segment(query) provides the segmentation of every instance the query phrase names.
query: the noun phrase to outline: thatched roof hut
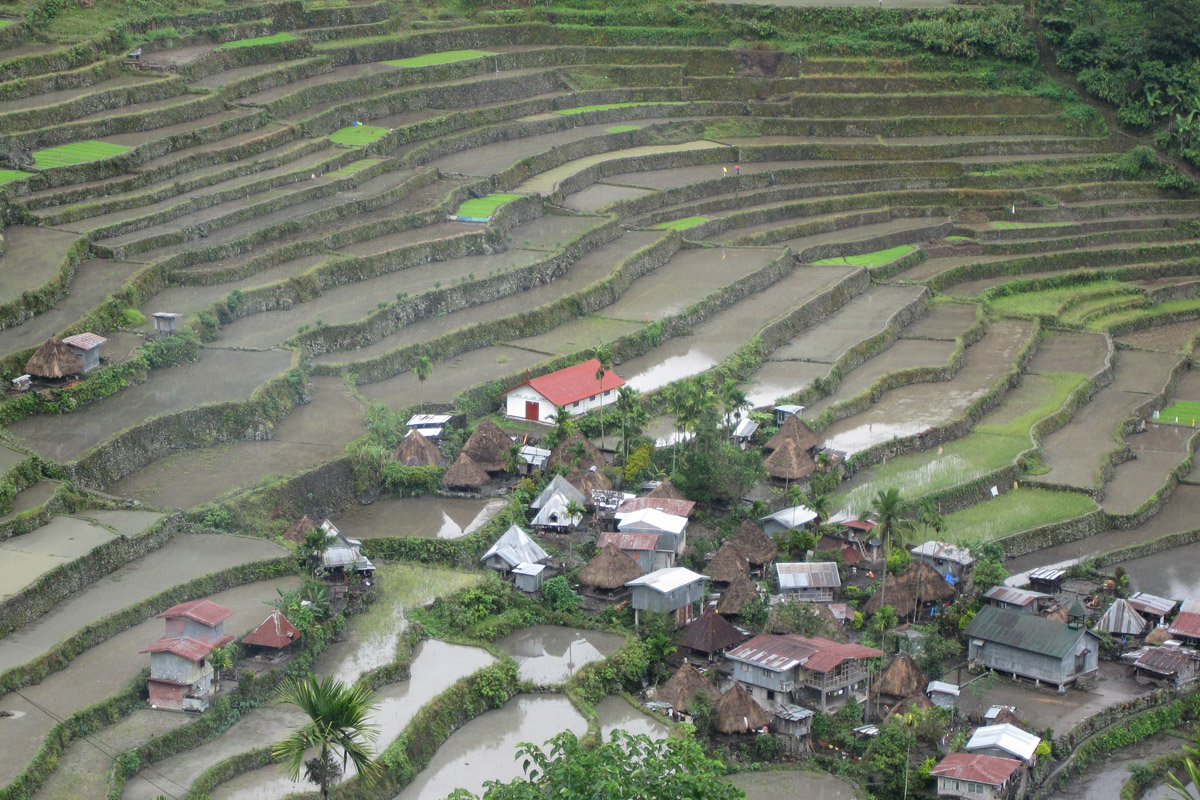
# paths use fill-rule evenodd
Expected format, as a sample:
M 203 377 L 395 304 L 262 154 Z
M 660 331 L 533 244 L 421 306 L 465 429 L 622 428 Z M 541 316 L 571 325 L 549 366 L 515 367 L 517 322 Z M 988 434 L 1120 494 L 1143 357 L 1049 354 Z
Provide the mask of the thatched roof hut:
M 748 575 L 749 569 L 748 562 L 731 540 L 727 539 L 717 551 L 709 562 L 705 570 L 714 583 L 728 584 L 735 580 L 739 575 Z
M 880 674 L 873 687 L 873 696 L 883 695 L 901 698 L 905 698 L 923 693 L 928 682 L 911 656 L 906 653 L 894 655 Z
M 810 451 L 820 445 L 821 439 L 810 427 L 797 416 L 792 415 L 781 425 L 776 433 L 764 446 L 764 451 L 776 450 L 783 446 L 785 441 L 794 441 L 803 451 Z
M 722 695 L 708 679 L 689 663 L 685 662 L 666 683 L 656 688 L 654 695 L 655 700 L 668 703 L 676 710 L 686 710 L 688 704 L 698 693 L 704 693 L 714 702 Z
M 1145 637 L 1144 642 L 1149 645 L 1160 645 L 1172 638 L 1167 627 L 1155 627 Z
M 57 336 L 51 336 L 49 340 L 37 350 L 25 365 L 25 372 L 34 377 L 53 379 L 60 379 L 78 374 L 83 371 L 83 361 L 74 351 Z
M 889 574 L 884 577 L 883 585 L 876 589 L 874 593 L 863 606 L 863 612 L 868 615 L 877 613 L 883 605 L 890 605 L 898 616 L 904 616 L 911 612 L 913 602 L 908 593 L 908 586 L 895 577 Z
M 885 721 L 898 714 L 903 714 L 912 711 L 927 709 L 934 706 L 933 702 L 922 692 L 906 697 L 890 707 L 884 718 Z
M 957 593 L 954 587 L 926 561 L 912 561 L 900 576 L 900 581 L 907 586 L 910 598 L 919 606 L 929 603 L 940 603 L 954 598 Z
M 441 454 L 436 445 L 427 437 L 415 430 L 411 430 L 397 446 L 393 453 L 393 460 L 405 466 L 417 467 L 436 466 L 441 463 Z
M 442 483 L 443 487 L 452 488 L 451 487 L 477 489 L 485 484 L 489 479 L 488 472 L 469 455 L 464 450 L 447 471 L 443 477 Z
M 464 444 L 462 452 L 468 455 L 479 467 L 488 472 L 501 472 L 507 469 L 509 452 L 513 443 L 512 439 L 490 419 L 484 419 Z
M 304 515 L 300 520 L 287 529 L 283 535 L 286 540 L 294 542 L 298 544 L 303 544 L 307 536 L 310 531 L 316 530 L 316 526 L 308 516 Z
M 717 653 L 739 644 L 749 638 L 726 620 L 713 607 L 708 607 L 702 615 L 687 626 L 679 644 L 690 649 L 707 654 Z
M 752 581 L 746 575 L 739 575 L 722 591 L 717 606 L 718 613 L 737 616 L 745 605 L 758 597 L 758 592 Z
M 596 466 L 598 470 L 608 464 L 602 453 L 593 443 L 576 430 L 557 445 L 552 451 L 546 462 L 546 470 L 553 470 L 559 466 L 586 471 L 591 467 Z
M 783 442 L 780 447 L 773 452 L 764 461 L 764 469 L 769 477 L 777 480 L 794 481 L 803 479 L 815 472 L 816 466 L 809 453 L 794 440 L 788 439 Z
M 758 524 L 751 520 L 746 520 L 737 529 L 728 541 L 732 542 L 741 554 L 751 565 L 760 567 L 774 560 L 778 553 L 778 548 L 776 544 L 763 530 Z
M 585 505 L 589 506 L 593 505 L 592 498 L 592 491 L 605 491 L 613 489 L 614 483 L 597 467 L 596 469 L 573 470 L 566 476 L 566 480 L 583 494 L 586 500 Z
M 608 591 L 624 589 L 626 583 L 642 576 L 644 572 L 633 559 L 610 542 L 595 555 L 580 572 L 578 578 L 582 585 Z
M 772 605 L 763 632 L 782 635 L 792 634 L 817 635 L 835 641 L 845 641 L 847 637 L 842 624 L 834 614 L 828 603 L 802 603 L 794 600 Z M 807 631 L 799 629 L 797 614 L 810 614 L 822 622 L 824 629 L 813 633 L 811 628 Z
M 646 496 L 652 498 L 685 500 L 687 499 L 683 493 L 671 482 L 669 478 L 666 478 Z
M 768 723 L 767 715 L 760 706 L 740 684 L 735 682 L 731 688 L 716 702 L 716 719 L 715 726 L 720 732 L 728 734 L 750 732 L 760 729 Z

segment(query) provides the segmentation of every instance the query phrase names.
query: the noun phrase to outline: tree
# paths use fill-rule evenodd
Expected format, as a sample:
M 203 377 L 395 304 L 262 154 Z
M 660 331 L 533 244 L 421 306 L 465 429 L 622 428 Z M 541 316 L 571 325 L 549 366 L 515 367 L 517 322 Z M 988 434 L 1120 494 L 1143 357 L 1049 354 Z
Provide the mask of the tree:
M 872 740 L 867 749 L 866 758 L 870 772 L 879 783 L 872 787 L 877 796 L 887 798 L 907 796 L 912 777 L 909 773 L 910 767 L 908 754 L 915 743 L 915 736 L 903 721 L 894 718 L 879 725 L 879 732 Z
M 575 429 L 574 415 L 564 406 L 556 406 L 550 421 L 556 426 L 546 438 L 547 446 L 551 449 L 560 442 L 568 438 Z
M 1009 572 L 1003 567 L 1004 555 L 1003 550 L 997 545 L 990 543 L 972 547 L 971 551 L 976 557 L 976 562 L 972 571 L 972 581 L 976 590 L 981 594 L 1002 583 L 1009 577 Z
M 217 648 L 211 651 L 209 655 L 209 661 L 214 670 L 214 688 L 219 689 L 221 671 L 233 668 L 237 645 L 233 642 L 223 647 Z
M 719 392 L 721 401 L 724 407 L 727 423 L 730 417 L 737 421 L 741 420 L 741 411 L 749 405 L 749 400 L 737 381 L 732 378 L 727 378 L 721 386 Z
M 832 500 L 828 494 L 822 494 L 814 493 L 807 496 L 804 500 L 804 504 L 817 515 L 816 520 L 818 530 L 829 518 L 833 511 L 833 504 Z
M 608 345 L 598 345 L 593 351 L 593 357 L 599 362 L 595 376 L 599 386 L 598 393 L 600 397 L 600 415 L 601 439 L 603 440 L 605 435 L 604 428 L 604 394 L 603 381 L 607 372 L 612 370 L 613 364 L 613 355 Z
M 567 612 L 577 610 L 582 603 L 582 598 L 570 588 L 569 584 L 564 576 L 560 575 L 546 581 L 543 585 L 541 590 L 543 599 L 547 606 L 556 611 Z
M 626 385 L 618 388 L 615 406 L 620 417 L 622 429 L 622 448 L 627 462 L 629 457 L 629 437 L 639 435 L 649 420 L 649 414 L 641 404 L 638 391 Z
M 554 737 L 543 747 L 525 743 L 518 748 L 517 758 L 521 761 L 525 777 L 506 784 L 494 780 L 487 783 L 481 800 L 541 800 L 552 797 L 561 800 L 610 800 L 614 798 L 637 798 L 641 800 L 667 800 L 677 798 L 696 800 L 735 800 L 746 797 L 739 788 L 721 779 L 723 769 L 720 762 L 709 757 L 691 735 L 655 741 L 644 735 L 635 736 L 619 730 L 614 731 L 610 740 L 592 749 L 585 749 L 574 733 L 568 731 Z M 480 800 L 478 796 L 459 789 L 448 800 Z
M 896 488 L 892 487 L 878 492 L 872 504 L 872 510 L 877 522 L 876 532 L 884 544 L 885 578 L 879 591 L 884 592 L 886 588 L 886 564 L 894 539 L 904 537 L 911 529 L 911 524 L 906 518 L 909 508 Z M 887 596 L 881 595 L 881 603 Z
M 414 370 L 419 382 L 421 406 L 423 406 L 423 385 L 431 376 L 433 372 L 433 361 L 429 354 L 423 354 L 418 357 L 414 366 Z
M 278 702 L 296 704 L 311 721 L 272 748 L 272 757 L 279 761 L 284 772 L 291 780 L 297 780 L 303 764 L 308 781 L 318 785 L 323 799 L 328 797 L 330 788 L 344 772 L 348 762 L 353 762 L 362 782 L 369 785 L 378 774 L 378 767 L 372 759 L 368 744 L 377 736 L 377 726 L 369 721 L 370 714 L 378 708 L 374 692 L 358 684 L 348 686 L 327 676 L 319 678 L 310 673 L 306 677 L 287 681 L 281 689 Z M 305 762 L 304 756 L 311 749 L 317 749 L 317 755 Z M 337 752 L 341 749 L 341 765 L 337 759 Z

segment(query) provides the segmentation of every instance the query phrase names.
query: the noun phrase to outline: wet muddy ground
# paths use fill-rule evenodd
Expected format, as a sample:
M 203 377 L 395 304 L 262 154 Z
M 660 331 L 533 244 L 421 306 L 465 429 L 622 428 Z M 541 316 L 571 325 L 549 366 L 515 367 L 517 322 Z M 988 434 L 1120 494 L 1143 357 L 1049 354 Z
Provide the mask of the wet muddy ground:
M 274 558 L 287 554 L 280 546 L 260 539 L 210 534 L 180 534 L 159 549 L 129 563 L 64 600 L 39 618 L 5 637 L 0 643 L 0 672 L 28 662 L 40 656 L 81 628 L 105 616 L 186 581 L 240 564 Z
M 858 796 L 857 787 L 828 773 L 794 771 L 745 772 L 734 775 L 727 779 L 744 792 L 748 800 L 794 800 L 799 797 L 808 800 L 852 800 Z
M 1054 796 L 1061 800 L 1111 800 L 1131 775 L 1131 768 L 1134 764 L 1149 761 L 1163 755 L 1179 752 L 1186 741 L 1162 732 L 1112 753 L 1107 760 L 1089 765 L 1087 769 L 1073 776 L 1055 789 Z M 1146 797 L 1153 798 L 1155 793 L 1151 792 Z
M 523 194 L 536 193 L 543 195 L 550 195 L 562 180 L 599 163 L 625 158 L 640 157 L 659 154 L 711 149 L 724 146 L 709 140 L 698 140 L 679 144 L 657 145 L 648 145 L 606 152 L 574 160 L 548 170 L 528 179 L 512 191 Z
M 971 402 L 984 394 L 1012 367 L 1017 354 L 1028 340 L 1032 328 L 1027 322 L 1012 320 L 995 322 L 981 341 L 967 349 L 963 366 L 951 381 L 905 386 L 885 393 L 880 401 L 864 412 L 835 423 L 825 433 L 825 446 L 852 454 L 893 438 L 916 434 L 934 425 L 947 422 L 961 415 Z
M 1068 372 L 1081 373 L 1090 377 L 1104 367 L 1108 349 L 1107 340 L 1105 334 L 1076 332 L 1057 332 L 1052 336 L 1044 337 L 1039 343 L 1038 350 L 1029 365 L 1029 371 L 1038 373 L 1055 372 Z
M 256 387 L 287 370 L 291 364 L 291 352 L 243 352 L 205 348 L 199 361 L 170 368 L 150 370 L 146 382 L 132 386 L 69 414 L 28 417 L 9 426 L 8 430 L 26 446 L 50 460 L 69 461 L 76 459 L 88 449 L 117 432 L 134 426 L 152 417 L 183 410 L 203 404 L 248 399 Z
M 112 540 L 115 534 L 105 528 L 72 517 L 56 516 L 45 525 L 29 533 L 0 542 L 0 597 L 7 598 L 21 591 L 46 573 L 85 555 L 95 548 Z
M 1188 444 L 1196 433 L 1195 429 L 1171 425 L 1148 423 L 1146 431 L 1128 436 L 1126 440 L 1136 457 L 1117 466 L 1112 477 L 1105 485 L 1105 494 L 1101 505 L 1112 514 L 1131 514 L 1164 486 L 1169 475 L 1188 455 Z
M 521 679 L 542 686 L 561 684 L 585 664 L 602 660 L 615 652 L 625 641 L 624 637 L 600 632 L 544 625 L 527 627 L 496 641 L 496 645 L 516 659 Z
M 0 259 L 0 298 L 18 298 L 23 292 L 35 289 L 50 281 L 55 275 L 71 244 L 81 237 L 76 234 L 46 228 L 18 225 L 4 229 L 5 247 Z
M 561 325 L 546 333 L 536 336 L 509 341 L 510 346 L 526 349 L 549 356 L 573 354 L 611 342 L 620 337 L 630 335 L 638 331 L 642 326 L 641 322 L 613 319 L 597 315 L 590 315 Z
M 939 303 L 930 306 L 926 314 L 903 329 L 902 336 L 906 338 L 923 339 L 954 340 L 976 321 L 976 306 L 958 303 Z
M 908 368 L 940 366 L 947 363 L 955 350 L 953 341 L 909 339 L 899 339 L 888 349 L 864 362 L 846 375 L 833 393 L 813 403 L 805 412 L 805 417 L 812 418 L 818 416 L 830 407 L 860 394 L 885 375 Z
M 330 518 L 345 535 L 360 539 L 397 536 L 409 536 L 425 538 L 454 539 L 476 531 L 488 522 L 506 503 L 501 499 L 448 498 L 427 496 L 415 498 L 380 498 L 368 505 L 356 505 Z
M 923 287 L 879 285 L 868 289 L 817 324 L 771 354 L 771 359 L 775 361 L 793 360 L 832 363 L 858 343 L 883 331 L 890 317 L 924 291 Z
M 604 183 L 596 183 L 580 191 L 570 195 L 563 202 L 563 206 L 585 213 L 595 213 L 618 201 L 629 200 L 650 194 L 650 190 L 624 186 L 615 186 Z
M 453 358 L 435 363 L 433 374 L 422 383 L 411 370 L 379 382 L 360 386 L 359 391 L 370 400 L 378 400 L 393 409 L 428 403 L 451 403 L 455 396 L 466 388 L 505 378 L 511 378 L 514 384 L 521 382 L 520 373 L 548 359 L 542 354 L 507 346 L 491 346 L 469 351 Z
M 541 746 L 550 737 L 569 729 L 582 738 L 587 728 L 585 720 L 564 695 L 527 694 L 516 697 L 497 710 L 490 711 L 466 724 L 443 743 L 426 767 L 395 800 L 442 800 L 456 788 L 463 788 L 479 794 L 486 780 L 510 781 L 523 775 L 516 748 L 524 741 Z
M 1170 353 L 1178 353 L 1190 348 L 1191 342 L 1200 327 L 1196 321 L 1187 321 L 1152 328 L 1115 337 L 1117 343 L 1136 349 L 1151 350 Z
M 671 725 L 666 719 L 658 715 L 650 715 L 643 709 L 636 707 L 623 697 L 609 696 L 594 706 L 601 731 L 602 738 L 607 741 L 614 730 L 622 730 L 632 735 L 646 735 L 653 739 L 665 738 L 670 734 Z
M 43 480 L 18 493 L 13 500 L 13 510 L 8 514 L 0 516 L 0 522 L 10 520 L 22 513 L 38 508 L 50 499 L 53 493 L 62 485 L 59 481 Z

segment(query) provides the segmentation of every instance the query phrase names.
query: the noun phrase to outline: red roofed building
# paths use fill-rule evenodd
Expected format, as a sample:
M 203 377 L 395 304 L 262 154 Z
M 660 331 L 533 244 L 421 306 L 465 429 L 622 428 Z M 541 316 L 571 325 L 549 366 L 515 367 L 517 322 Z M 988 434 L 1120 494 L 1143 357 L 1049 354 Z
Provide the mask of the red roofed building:
M 213 669 L 207 658 L 210 652 L 233 641 L 233 637 L 224 634 L 223 624 L 234 612 L 208 600 L 199 600 L 178 604 L 157 615 L 166 620 L 166 635 L 141 651 L 151 654 L 151 674 L 148 682 L 149 698 L 152 706 L 163 709 L 201 711 L 206 709 L 211 695 Z
M 882 651 L 852 643 L 841 643 L 821 638 L 795 635 L 761 634 L 725 654 L 733 666 L 732 677 L 744 686 L 759 703 L 767 708 L 793 703 L 818 708 L 821 712 L 844 705 L 852 696 L 865 700 L 869 659 L 885 656 Z
M 938 779 L 937 795 L 987 800 L 1007 796 L 1010 788 L 1020 779 L 1022 762 L 1014 759 L 963 753 L 951 753 L 929 772 Z
M 634 560 L 642 569 L 646 573 L 653 571 L 654 555 L 657 548 L 658 534 L 654 533 L 602 532 L 598 541 L 598 549 L 603 549 L 607 544 L 612 543 L 620 550 Z
M 593 409 L 613 404 L 616 399 L 616 390 L 626 382 L 614 372 L 606 369 L 602 381 L 595 378 L 600 366 L 596 358 L 535 378 L 528 378 L 522 383 L 498 395 L 505 398 L 506 416 L 550 424 L 558 406 L 564 407 L 573 415 L 581 415 Z
M 275 609 L 259 626 L 242 640 L 243 644 L 255 646 L 262 649 L 268 655 L 276 655 L 291 644 L 301 639 L 301 633 L 295 626 L 290 623 L 279 609 Z
M 1191 599 L 1183 602 L 1180 612 L 1170 624 L 1168 629 L 1170 634 L 1191 644 L 1200 644 L 1200 601 Z

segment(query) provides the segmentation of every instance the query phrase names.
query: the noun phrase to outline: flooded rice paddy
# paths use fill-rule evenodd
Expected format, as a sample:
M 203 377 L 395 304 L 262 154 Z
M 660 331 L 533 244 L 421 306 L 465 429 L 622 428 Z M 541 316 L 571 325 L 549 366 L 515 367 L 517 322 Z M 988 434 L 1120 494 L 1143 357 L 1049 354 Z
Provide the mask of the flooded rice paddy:
M 512 699 L 501 708 L 484 714 L 469 722 L 457 731 L 440 747 L 427 766 L 394 800 L 442 800 L 457 787 L 479 794 L 486 780 L 510 781 L 523 776 L 516 749 L 523 741 L 540 745 L 558 733 L 569 730 L 582 737 L 587 731 L 587 722 L 564 695 L 525 694 Z
M 26 588 L 47 572 L 74 561 L 115 538 L 113 532 L 101 526 L 70 517 L 56 516 L 44 526 L 24 535 L 8 539 L 0 544 L 0 598 L 8 598 Z
M 1134 764 L 1149 761 L 1161 756 L 1179 752 L 1186 741 L 1163 732 L 1113 752 L 1107 760 L 1092 764 L 1088 768 L 1077 774 L 1055 789 L 1053 796 L 1059 800 L 1110 800 L 1117 795 L 1121 787 L 1131 776 L 1131 768 Z M 1154 799 L 1156 794 L 1153 790 L 1143 796 Z
M 585 664 L 602 660 L 615 652 L 625 641 L 625 637 L 601 632 L 544 625 L 524 628 L 497 641 L 496 645 L 514 657 L 518 664 L 520 679 L 544 686 L 561 684 Z
M 743 772 L 733 775 L 728 780 L 744 792 L 748 800 L 795 800 L 800 797 L 806 800 L 852 800 L 858 796 L 856 786 L 830 774 L 798 771 Z
M 382 497 L 367 505 L 355 505 L 339 514 L 331 516 L 333 523 L 346 535 L 360 539 L 397 536 L 445 539 L 456 539 L 480 529 L 506 505 L 503 499 L 450 498 L 426 496 L 415 498 Z
M 645 735 L 653 739 L 660 739 L 669 736 L 671 724 L 664 718 L 656 714 L 652 715 L 640 708 L 636 707 L 623 697 L 609 696 L 594 706 L 600 727 L 602 738 L 606 741 L 610 739 L 613 731 L 622 730 L 632 735 Z

